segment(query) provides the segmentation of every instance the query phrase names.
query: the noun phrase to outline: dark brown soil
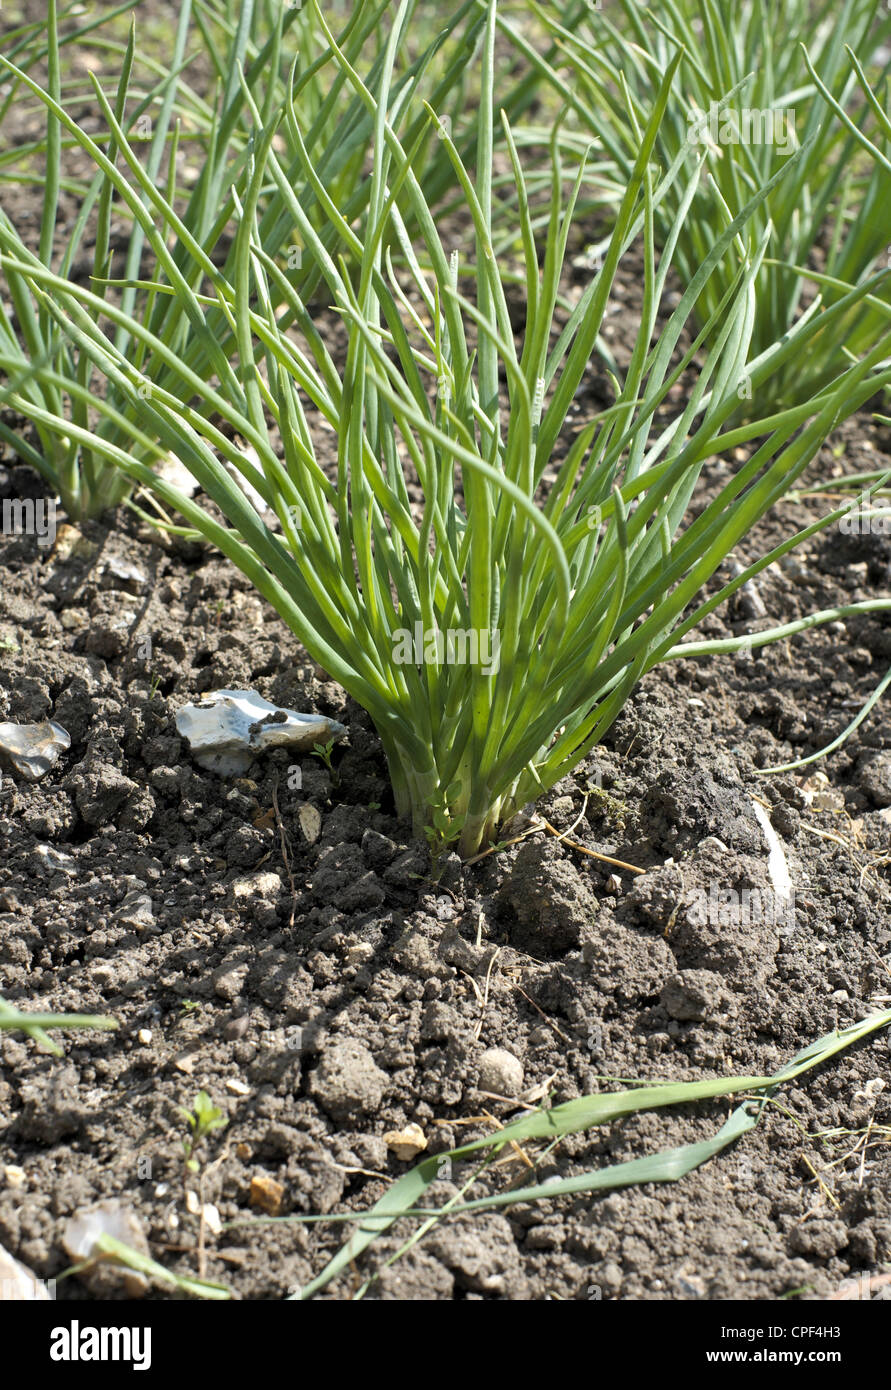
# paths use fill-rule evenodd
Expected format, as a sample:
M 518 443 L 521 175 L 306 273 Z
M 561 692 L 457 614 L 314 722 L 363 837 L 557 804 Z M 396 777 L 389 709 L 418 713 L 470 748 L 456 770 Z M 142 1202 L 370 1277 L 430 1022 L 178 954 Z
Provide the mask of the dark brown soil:
M 64 1061 L 5 1034 L 0 1099 L 0 1162 L 25 1168 L 26 1188 L 0 1187 L 0 1242 L 45 1277 L 65 1266 L 58 1235 L 65 1215 L 101 1196 L 121 1196 L 143 1219 L 155 1255 L 181 1271 L 196 1269 L 196 1220 L 184 1208 L 181 1106 L 204 1087 L 230 1121 L 207 1145 L 202 1195 L 229 1221 L 248 1216 L 251 1178 L 267 1175 L 283 1185 L 283 1213 L 365 1208 L 406 1165 L 389 1154 L 382 1135 L 416 1121 L 436 1152 L 473 1132 L 462 1122 L 486 1109 L 503 1119 L 513 1107 L 476 1095 L 476 1063 L 486 1047 L 506 1047 L 522 1062 L 526 1088 L 546 1083 L 554 1102 L 608 1087 L 598 1076 L 690 1079 L 727 1072 L 768 1073 L 821 1033 L 852 1021 L 891 995 L 888 869 L 891 727 L 881 707 L 826 766 L 845 808 L 834 813 L 807 808 L 797 775 L 758 779 L 754 768 L 817 748 L 850 719 L 891 656 L 891 629 L 871 618 L 739 659 L 676 663 L 648 677 L 594 758 L 544 802 L 550 821 L 578 841 L 648 870 L 611 881 L 609 867 L 541 834 L 466 869 L 451 859 L 437 888 L 424 853 L 393 818 L 381 751 L 365 714 L 315 673 L 289 633 L 222 561 L 200 548 L 162 542 L 119 511 L 110 525 L 85 527 L 86 556 L 61 557 L 70 533 L 48 554 L 29 536 L 4 540 L 0 638 L 0 717 L 30 722 L 51 715 L 71 732 L 72 750 L 48 778 L 30 786 L 5 773 L 0 791 L 0 991 L 23 1008 L 112 1013 L 121 1023 L 117 1035 L 68 1035 Z M 878 1271 L 891 1253 L 889 1091 L 860 1097 L 868 1080 L 890 1078 L 887 1037 L 881 1034 L 784 1094 L 749 1140 L 674 1186 L 550 1203 L 445 1224 L 389 1270 L 382 1264 L 405 1234 L 396 1228 L 374 1246 L 367 1269 L 382 1269 L 373 1297 L 588 1298 L 591 1286 L 620 1298 L 778 1298 L 796 1288 L 824 1298 L 856 1271 Z M 175 709 L 202 690 L 244 684 L 290 706 L 334 714 L 350 729 L 333 778 L 315 757 L 302 760 L 303 792 L 288 790 L 287 754 L 271 754 L 234 784 L 196 768 L 175 732 Z M 343 1227 L 237 1227 L 210 1241 L 207 1271 L 245 1298 L 276 1298 L 320 1271 Z M 830 537 L 759 585 L 770 620 L 888 589 L 891 548 L 882 537 Z M 766 846 L 750 802 L 764 797 L 788 853 L 796 890 L 796 926 L 697 927 L 689 908 L 696 888 L 765 888 Z M 567 1139 L 538 1174 L 571 1173 L 711 1135 L 728 1109 L 716 1103 Z M 34 478 L 6 460 L 0 496 L 25 495 Z M 322 813 L 321 838 L 311 845 L 298 825 L 301 800 Z M 849 467 L 873 430 L 865 420 L 850 432 Z M 871 1124 L 870 1148 L 843 1159 Z M 74 1283 L 60 1285 L 60 1297 L 84 1296 Z M 330 1295 L 350 1297 L 346 1279 Z
M 183 1274 L 203 1270 L 243 1299 L 278 1299 L 310 1282 L 345 1238 L 343 1225 L 250 1225 L 252 1180 L 281 1183 L 281 1214 L 365 1210 L 405 1168 L 382 1136 L 416 1122 L 436 1153 L 519 1111 L 478 1091 L 478 1061 L 487 1048 L 506 1048 L 522 1063 L 524 1089 L 540 1087 L 553 1103 L 615 1086 L 602 1077 L 676 1080 L 773 1071 L 821 1034 L 852 1022 L 891 999 L 891 717 L 886 703 L 824 764 L 838 809 L 816 810 L 801 788 L 813 771 L 759 778 L 756 769 L 815 751 L 843 729 L 891 663 L 888 618 L 864 617 L 738 658 L 675 662 L 648 676 L 596 754 L 543 803 L 548 821 L 581 845 L 646 869 L 641 877 L 619 871 L 541 832 L 468 868 L 452 857 L 434 884 L 427 854 L 395 819 L 380 747 L 367 716 L 318 671 L 245 581 L 206 547 L 159 538 L 124 509 L 45 550 L 31 537 L 0 537 L 0 720 L 56 719 L 71 733 L 71 752 L 36 786 L 4 772 L 0 789 L 0 995 L 25 1009 L 113 1014 L 117 1034 L 66 1034 L 63 1060 L 14 1034 L 0 1034 L 0 1244 L 46 1279 L 69 1264 L 59 1242 L 65 1217 L 103 1197 L 121 1198 L 141 1219 L 154 1257 Z M 330 1285 L 323 1296 L 344 1301 L 373 1272 L 372 1299 L 827 1299 L 857 1273 L 879 1274 L 891 1261 L 891 1056 L 884 1032 L 779 1095 L 752 1136 L 676 1184 L 530 1205 L 441 1223 L 400 1261 L 385 1265 L 413 1228 L 402 1222 L 374 1244 L 359 1271 Z M 234 783 L 198 769 L 176 732 L 175 710 L 202 691 L 251 685 L 268 699 L 338 717 L 349 729 L 332 774 L 313 756 L 302 759 L 302 791 L 289 788 L 288 755 L 272 753 Z M 886 536 L 823 536 L 707 623 L 708 634 L 730 635 L 845 602 L 891 594 L 891 543 Z M 714 1135 L 732 1101 L 643 1116 L 563 1141 L 536 1171 L 571 1175 Z M 691 907 L 697 891 L 765 889 L 768 849 L 751 798 L 761 797 L 785 846 L 797 897 L 794 928 L 761 921 L 718 927 L 699 924 Z M 864 413 L 825 448 L 814 475 L 889 465 L 889 435 Z M 229 1123 L 206 1142 L 200 1180 L 184 1172 L 181 1114 L 204 1088 Z M 745 544 L 745 561 L 819 513 L 788 503 Z M 187 1187 L 237 1225 L 206 1237 L 203 1266 Z M 41 494 L 39 481 L 0 453 L 0 500 Z M 615 344 L 627 339 L 636 287 L 631 272 L 616 291 Z M 125 1297 L 122 1283 L 61 1283 L 59 1299 Z M 322 816 L 318 842 L 305 838 L 299 812 L 308 803 Z M 595 370 L 574 422 L 598 408 Z M 458 1191 L 458 1173 L 430 1190 L 437 1205 Z M 489 1174 L 491 1191 L 513 1182 L 520 1165 Z M 25 1170 L 24 1187 L 2 1178 L 9 1165 Z M 714 489 L 726 464 L 713 463 L 704 479 Z

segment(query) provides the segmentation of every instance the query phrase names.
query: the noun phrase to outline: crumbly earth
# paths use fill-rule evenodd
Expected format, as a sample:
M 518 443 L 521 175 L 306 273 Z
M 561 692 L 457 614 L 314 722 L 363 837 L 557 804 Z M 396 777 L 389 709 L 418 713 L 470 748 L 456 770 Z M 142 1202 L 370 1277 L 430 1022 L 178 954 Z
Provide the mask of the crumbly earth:
M 417 1124 L 434 1154 L 522 1113 L 524 1095 L 553 1104 L 637 1078 L 672 1080 L 773 1072 L 810 1042 L 891 1000 L 891 714 L 881 703 L 824 768 L 829 793 L 813 801 L 810 769 L 764 777 L 757 770 L 814 752 L 843 730 L 891 663 L 888 616 L 863 616 L 739 657 L 676 661 L 647 676 L 596 753 L 542 803 L 560 839 L 542 830 L 470 866 L 449 857 L 436 876 L 427 854 L 395 818 L 379 743 L 367 716 L 321 673 L 245 581 L 206 546 L 158 536 L 125 509 L 41 548 L 33 537 L 0 536 L 0 720 L 58 720 L 71 734 L 71 750 L 33 786 L 4 768 L 0 785 L 0 995 L 23 1009 L 112 1014 L 117 1033 L 65 1033 L 62 1059 L 15 1033 L 0 1034 L 0 1245 L 46 1279 L 70 1264 L 60 1241 L 68 1215 L 115 1197 L 137 1217 L 154 1258 L 173 1270 L 224 1282 L 238 1299 L 278 1299 L 307 1285 L 346 1238 L 342 1223 L 262 1225 L 258 1216 L 362 1212 L 409 1166 L 383 1138 Z M 415 1228 L 399 1222 L 320 1297 L 345 1300 L 371 1275 L 370 1299 L 828 1299 L 859 1274 L 880 1274 L 891 1262 L 891 1055 L 885 1031 L 782 1090 L 745 1141 L 676 1183 L 531 1204 L 440 1222 L 400 1260 L 386 1264 Z M 198 769 L 175 729 L 176 709 L 207 690 L 243 685 L 292 708 L 331 714 L 349 729 L 329 771 L 317 758 L 271 753 L 234 781 Z M 891 538 L 831 531 L 771 570 L 704 625 L 707 635 L 731 636 L 891 591 Z M 566 1139 L 547 1155 L 529 1147 L 537 1178 L 575 1174 L 713 1136 L 736 1102 L 718 1101 L 635 1117 Z M 752 801 L 761 798 L 785 850 L 795 890 L 794 923 L 745 910 L 740 921 L 703 920 L 702 901 L 728 890 L 768 903 L 767 844 Z M 889 432 L 864 412 L 824 449 L 812 475 L 889 466 Z M 199 1173 L 184 1167 L 182 1112 L 205 1089 L 227 1120 L 198 1150 Z M 744 563 L 820 514 L 809 504 L 786 503 L 738 549 Z M 627 267 L 606 329 L 619 359 L 630 343 L 640 279 Z M 108 1275 L 61 1282 L 59 1299 L 125 1298 L 133 1288 Z M 41 484 L 6 451 L 0 454 L 0 500 L 41 495 Z M 604 377 L 593 368 L 574 405 L 573 428 L 602 406 Z M 530 1174 L 520 1160 L 487 1173 L 478 1190 L 500 1191 Z M 469 1174 L 457 1166 L 428 1192 L 432 1204 L 453 1198 Z M 729 460 L 709 464 L 698 504 L 726 478 Z M 202 1202 L 216 1207 L 222 1228 L 198 1218 Z M 639 867 L 643 875 L 613 867 L 587 850 Z
M 848 722 L 891 658 L 891 628 L 873 616 L 746 656 L 675 662 L 648 676 L 595 755 L 543 802 L 546 818 L 574 844 L 540 832 L 469 867 L 450 857 L 435 883 L 427 854 L 394 817 L 380 748 L 367 716 L 320 673 L 244 581 L 206 547 L 159 537 L 124 510 L 75 534 L 63 527 L 52 550 L 28 536 L 3 538 L 0 631 L 0 718 L 27 722 L 53 717 L 71 733 L 71 751 L 34 785 L 5 770 L 0 791 L 0 994 L 23 1008 L 112 1014 L 118 1033 L 66 1034 L 64 1059 L 11 1032 L 0 1042 L 0 1169 L 24 1169 L 0 1186 L 0 1244 L 45 1278 L 67 1266 L 59 1235 L 67 1215 L 102 1198 L 119 1197 L 140 1219 L 155 1257 L 183 1274 L 202 1269 L 244 1299 L 279 1298 L 317 1274 L 344 1237 L 342 1225 L 253 1224 L 263 1192 L 282 1215 L 365 1209 L 405 1167 L 382 1136 L 417 1123 L 435 1153 L 518 1112 L 515 1096 L 541 1087 L 552 1103 L 608 1088 L 610 1078 L 693 1079 L 725 1073 L 770 1073 L 816 1037 L 887 1002 L 891 989 L 888 853 L 891 798 L 891 722 L 881 705 L 826 765 L 834 810 L 808 805 L 803 772 L 759 778 L 755 769 L 815 750 Z M 344 1299 L 370 1273 L 372 1298 L 762 1299 L 829 1296 L 858 1272 L 878 1273 L 891 1256 L 891 1086 L 888 1034 L 879 1034 L 783 1092 L 748 1139 L 676 1184 L 535 1204 L 443 1222 L 393 1266 L 384 1266 L 411 1228 L 398 1225 L 323 1296 Z M 250 685 L 273 701 L 338 717 L 350 731 L 329 772 L 316 757 L 301 759 L 301 789 L 286 752 L 268 754 L 234 782 L 197 768 L 174 727 L 177 707 L 208 689 Z M 889 589 L 891 548 L 886 538 L 830 535 L 786 567 L 775 567 L 711 631 L 728 633 Z M 716 1102 L 633 1118 L 565 1141 L 537 1167 L 538 1177 L 581 1172 L 712 1135 L 733 1102 Z M 751 803 L 760 796 L 783 843 L 797 894 L 794 926 L 754 910 L 727 925 L 702 920 L 703 894 L 768 888 L 766 843 Z M 199 1177 L 184 1171 L 181 1113 L 204 1088 L 228 1119 L 205 1143 Z M 845 466 L 858 467 L 887 440 L 864 418 L 847 431 Z M 34 476 L 8 459 L 0 474 L 0 498 L 40 492 Z M 225 1229 L 202 1240 L 186 1188 L 217 1207 Z M 122 1285 L 61 1283 L 59 1297 L 124 1296 Z M 646 869 L 637 876 L 585 855 L 577 844 Z M 429 1194 L 447 1200 L 463 1179 L 457 1170 Z M 487 1176 L 488 1190 L 502 1190 L 518 1167 Z M 752 555 L 771 540 L 766 526 L 750 541 Z M 802 514 L 787 503 L 778 529 Z M 738 611 L 757 599 L 767 618 Z

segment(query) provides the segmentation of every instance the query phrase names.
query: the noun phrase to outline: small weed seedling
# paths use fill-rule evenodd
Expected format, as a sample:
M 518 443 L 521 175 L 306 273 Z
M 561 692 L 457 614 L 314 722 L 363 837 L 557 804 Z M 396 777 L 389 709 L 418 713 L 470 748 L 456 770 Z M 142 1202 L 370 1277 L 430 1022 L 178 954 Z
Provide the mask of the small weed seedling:
M 339 774 L 333 765 L 332 758 L 332 754 L 334 746 L 334 740 L 332 739 L 325 744 L 317 743 L 313 746 L 312 754 L 320 759 L 328 770 L 331 776 L 332 787 L 338 786 L 340 779 Z
M 185 1167 L 189 1173 L 195 1174 L 200 1171 L 200 1162 L 195 1156 L 197 1150 L 205 1138 L 215 1131 L 224 1127 L 228 1122 L 223 1112 L 215 1106 L 206 1092 L 202 1089 L 195 1097 L 192 1112 L 180 1106 L 179 1111 L 189 1127 L 189 1132 L 183 1139 L 183 1148 L 185 1156 Z

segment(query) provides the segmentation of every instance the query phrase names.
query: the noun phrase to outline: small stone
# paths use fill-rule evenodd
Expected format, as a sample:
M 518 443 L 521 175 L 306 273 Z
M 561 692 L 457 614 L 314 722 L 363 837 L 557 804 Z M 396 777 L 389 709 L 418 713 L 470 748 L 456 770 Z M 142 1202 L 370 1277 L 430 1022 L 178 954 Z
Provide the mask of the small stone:
M 194 1068 L 194 1055 L 189 1052 L 181 1054 L 174 1058 L 173 1064 L 176 1069 L 188 1075 L 192 1075 Z
M 257 897 L 270 901 L 275 901 L 282 892 L 282 881 L 277 873 L 270 871 L 255 873 L 239 879 L 234 880 L 230 886 L 232 894 L 236 901 L 245 899 L 250 900 Z
M 427 1147 L 427 1139 L 418 1123 L 411 1123 L 400 1130 L 390 1131 L 384 1134 L 384 1141 L 400 1161 L 409 1161 L 415 1157 Z
M 0 1245 L 0 1301 L 47 1301 L 51 1298 L 47 1287 L 29 1268 L 17 1260 Z
M 153 925 L 155 920 L 152 901 L 151 897 L 146 893 L 135 890 L 128 892 L 116 914 L 116 919 L 119 924 L 129 927 L 138 932 L 144 931 Z
M 89 625 L 90 619 L 89 614 L 86 609 L 75 607 L 64 609 L 59 617 L 62 628 L 66 631 L 81 631 Z
M 516 1097 L 523 1091 L 524 1073 L 522 1065 L 516 1057 L 505 1049 L 493 1048 L 485 1051 L 480 1058 L 478 1066 L 478 1083 L 481 1090 L 500 1096 Z
M 59 1241 L 74 1264 L 114 1266 L 117 1272 L 115 1256 L 107 1253 L 100 1247 L 103 1237 L 110 1237 L 145 1255 L 150 1253 L 140 1220 L 132 1209 L 119 1200 L 111 1198 L 98 1203 L 94 1207 L 78 1209 L 63 1225 Z M 145 1277 L 133 1270 L 120 1268 L 120 1277 L 130 1297 L 140 1297 L 148 1287 Z
M 393 840 L 374 830 L 368 828 L 363 835 L 361 843 L 361 849 L 366 861 L 373 870 L 382 871 L 393 861 L 398 852 L 398 846 Z
M 250 1187 L 250 1204 L 261 1209 L 270 1215 L 276 1215 L 280 1212 L 284 1198 L 285 1191 L 284 1186 L 265 1174 L 259 1173 L 252 1176 Z
M 151 1044 L 153 1035 L 151 1029 L 143 1028 L 138 1031 L 137 1036 L 139 1043 L 143 1046 L 148 1046 Z
M 305 839 L 310 843 L 316 843 L 320 836 L 322 825 L 322 816 L 316 807 L 309 803 L 301 803 L 298 810 L 298 817 L 301 829 Z
M 16 1165 L 9 1165 L 4 1168 L 4 1178 L 7 1185 L 11 1188 L 21 1188 L 25 1184 L 27 1175 L 24 1169 Z
M 826 774 L 818 771 L 803 781 L 800 788 L 806 804 L 815 810 L 835 813 L 843 811 L 845 807 L 845 800 L 844 793 L 838 789 L 832 787 Z
M 52 553 L 54 560 L 64 564 L 72 559 L 87 560 L 91 559 L 97 554 L 99 547 L 95 542 L 88 541 L 79 529 L 71 524 L 63 523 L 57 530 L 55 543 Z
M 702 1279 L 693 1275 L 679 1273 L 677 1277 L 677 1283 L 680 1290 L 683 1294 L 690 1298 L 700 1299 L 706 1297 L 706 1290 L 705 1285 Z
M 226 1089 L 231 1093 L 245 1098 L 251 1094 L 251 1087 L 244 1082 L 236 1078 L 228 1078 L 225 1083 Z

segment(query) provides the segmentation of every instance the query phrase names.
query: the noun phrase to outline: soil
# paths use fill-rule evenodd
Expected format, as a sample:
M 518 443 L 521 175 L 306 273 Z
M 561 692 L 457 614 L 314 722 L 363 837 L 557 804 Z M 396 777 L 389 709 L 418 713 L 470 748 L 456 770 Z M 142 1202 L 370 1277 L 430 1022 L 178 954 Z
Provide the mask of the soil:
M 757 770 L 817 751 L 846 726 L 891 663 L 891 625 L 885 615 L 858 617 L 749 654 L 669 663 L 645 678 L 599 749 L 539 808 L 566 841 L 542 830 L 469 866 L 450 856 L 435 881 L 428 855 L 395 817 L 381 748 L 367 715 L 319 670 L 245 580 L 204 545 L 161 536 L 124 508 L 43 548 L 33 536 L 0 537 L 0 720 L 58 720 L 72 736 L 69 753 L 36 785 L 5 771 L 0 784 L 0 996 L 26 1010 L 112 1014 L 117 1033 L 66 1033 L 62 1059 L 17 1034 L 0 1034 L 0 1244 L 45 1279 L 69 1265 L 59 1239 L 67 1216 L 104 1198 L 119 1198 L 139 1219 L 153 1256 L 172 1270 L 223 1281 L 238 1299 L 279 1299 L 315 1278 L 345 1237 L 342 1224 L 259 1224 L 258 1199 L 285 1215 L 365 1210 L 407 1169 L 383 1137 L 414 1122 L 437 1153 L 521 1112 L 523 1094 L 562 1101 L 617 1085 L 605 1077 L 692 1080 L 729 1073 L 770 1074 L 820 1035 L 853 1022 L 891 999 L 891 712 L 882 704 L 822 767 L 830 795 L 811 801 L 813 769 L 762 777 Z M 779 1094 L 752 1135 L 678 1183 L 538 1203 L 440 1223 L 400 1260 L 385 1264 L 415 1228 L 399 1222 L 319 1297 L 345 1301 L 371 1273 L 370 1299 L 637 1300 L 824 1299 L 891 1262 L 891 1051 L 884 1031 Z M 176 732 L 175 711 L 204 691 L 247 686 L 288 707 L 333 715 L 349 729 L 329 768 L 304 756 L 297 790 L 289 754 L 270 753 L 233 781 L 199 769 Z M 829 532 L 769 571 L 704 626 L 707 635 L 735 635 L 847 602 L 891 594 L 891 539 Z M 566 1140 L 536 1164 L 536 1177 L 573 1174 L 713 1136 L 735 1103 L 719 1101 L 636 1117 Z M 760 797 L 785 848 L 795 890 L 795 924 L 760 920 L 711 925 L 694 910 L 702 892 L 766 890 L 768 850 L 752 801 Z M 864 411 L 823 449 L 812 476 L 891 466 L 889 432 Z M 199 1176 L 184 1167 L 182 1114 L 205 1089 L 228 1122 L 204 1143 Z M 821 513 L 812 503 L 786 503 L 739 548 L 744 563 Z M 132 1292 L 118 1277 L 60 1282 L 59 1299 L 120 1299 Z M 0 452 L 0 500 L 43 495 L 40 481 Z M 631 265 L 615 290 L 614 345 L 628 342 L 638 284 Z M 601 404 L 594 366 L 572 422 L 580 426 Z M 503 1190 L 523 1169 L 491 1170 L 481 1189 Z M 199 1203 L 215 1205 L 224 1229 L 199 1231 Z M 437 1205 L 459 1192 L 458 1171 L 429 1190 Z M 729 461 L 707 467 L 703 498 L 721 483 Z M 638 876 L 583 853 L 586 848 L 646 870 Z

